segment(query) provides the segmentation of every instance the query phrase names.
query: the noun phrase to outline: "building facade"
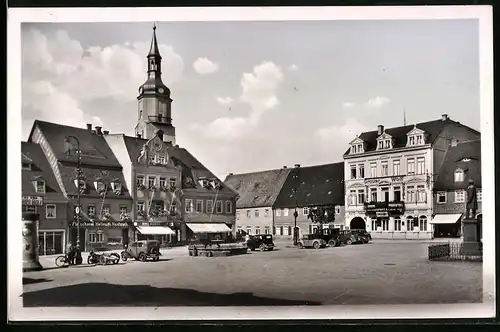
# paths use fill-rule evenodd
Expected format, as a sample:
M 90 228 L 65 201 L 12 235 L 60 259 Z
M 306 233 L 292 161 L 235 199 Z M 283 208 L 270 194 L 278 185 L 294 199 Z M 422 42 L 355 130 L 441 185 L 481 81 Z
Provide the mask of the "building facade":
M 23 142 L 21 143 L 22 171 L 22 212 L 31 212 L 39 214 L 38 233 L 39 255 L 47 255 L 60 254 L 64 252 L 66 240 L 68 232 L 68 200 L 64 197 L 51 169 L 50 165 L 39 144 Z
M 432 222 L 433 212 L 433 188 L 436 175 L 442 166 L 451 139 L 474 139 L 480 136 L 479 132 L 449 119 L 446 114 L 439 120 L 420 123 L 413 125 L 386 129 L 381 125 L 374 131 L 362 133 L 350 142 L 350 147 L 344 155 L 346 204 L 346 227 L 353 229 L 365 229 L 370 232 L 373 238 L 406 239 L 430 239 L 435 235 Z
M 72 127 L 36 120 L 27 142 L 39 144 L 48 161 L 52 172 L 65 198 L 69 200 L 70 210 L 67 219 L 69 230 L 65 240 L 76 243 L 78 239 L 76 234 L 80 234 L 79 240 L 83 250 L 99 250 L 119 248 L 130 239 L 130 213 L 132 206 L 132 198 L 129 193 L 122 174 L 122 167 L 105 141 L 104 134 L 99 126 L 92 130 L 92 125 L 88 124 L 86 129 Z M 80 166 L 81 174 L 77 173 L 78 159 L 77 149 L 80 151 L 81 159 Z M 78 191 L 80 195 L 80 219 L 78 219 L 77 208 Z
M 274 222 L 274 229 L 273 233 L 279 238 L 292 239 L 295 225 L 295 220 L 294 213 L 297 208 L 297 226 L 299 229 L 299 236 L 312 233 L 319 227 L 343 228 L 344 224 L 344 171 L 343 162 L 330 164 L 304 167 L 297 167 L 298 165 L 290 171 L 280 192 L 273 206 Z M 325 209 L 327 214 L 332 213 L 334 221 L 320 225 L 313 223 L 309 216 L 311 209 L 321 208 Z
M 272 207 L 291 169 L 284 168 L 280 169 L 241 174 L 229 174 L 226 178 L 224 182 L 227 186 L 233 189 L 238 195 L 236 203 L 236 231 L 241 234 L 249 234 L 253 235 L 264 234 L 273 234 L 274 218 Z
M 434 226 L 434 237 L 459 237 L 462 233 L 462 221 L 465 215 L 467 198 L 467 188 L 469 184 L 469 180 L 473 180 L 477 190 L 477 196 L 478 208 L 475 216 L 478 220 L 479 240 L 482 235 L 482 202 L 481 179 L 481 140 L 466 141 L 462 142 L 455 140 L 451 142 L 440 171 L 437 176 L 434 187 L 434 216 L 432 222 Z

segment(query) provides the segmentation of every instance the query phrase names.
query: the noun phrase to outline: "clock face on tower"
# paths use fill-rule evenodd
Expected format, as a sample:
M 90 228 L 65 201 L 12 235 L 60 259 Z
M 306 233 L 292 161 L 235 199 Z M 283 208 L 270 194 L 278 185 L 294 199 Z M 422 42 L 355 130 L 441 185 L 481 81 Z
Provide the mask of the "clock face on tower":
M 163 88 L 159 88 L 158 90 L 160 94 L 164 93 L 164 89 Z
M 156 141 L 155 143 L 154 141 L 153 149 L 156 151 L 161 151 L 162 147 L 162 143 L 160 141 Z

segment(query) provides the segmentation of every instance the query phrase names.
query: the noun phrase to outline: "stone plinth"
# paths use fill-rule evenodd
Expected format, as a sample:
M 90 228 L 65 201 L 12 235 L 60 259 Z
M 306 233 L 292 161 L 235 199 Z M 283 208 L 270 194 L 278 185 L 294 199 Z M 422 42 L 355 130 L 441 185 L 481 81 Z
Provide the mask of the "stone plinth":
M 478 255 L 480 252 L 480 245 L 477 236 L 477 230 L 478 224 L 476 219 L 465 219 L 461 222 L 463 222 L 463 255 Z

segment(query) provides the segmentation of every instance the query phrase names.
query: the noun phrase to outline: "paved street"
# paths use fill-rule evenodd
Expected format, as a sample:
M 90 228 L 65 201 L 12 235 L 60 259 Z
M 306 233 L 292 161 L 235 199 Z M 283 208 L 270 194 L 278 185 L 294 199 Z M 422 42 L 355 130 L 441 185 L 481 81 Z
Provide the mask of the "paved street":
M 185 247 L 164 250 L 161 261 L 144 263 L 133 261 L 107 266 L 85 266 L 65 268 L 49 268 L 54 258 L 42 258 L 41 262 L 47 270 L 24 274 L 24 306 L 130 306 L 241 305 L 387 304 L 462 303 L 480 302 L 482 297 L 482 264 L 477 262 L 428 262 L 427 257 L 427 242 L 408 242 L 375 241 L 369 244 L 316 250 L 287 248 L 285 242 L 277 242 L 278 248 L 272 252 L 252 252 L 247 255 L 215 258 L 189 257 Z

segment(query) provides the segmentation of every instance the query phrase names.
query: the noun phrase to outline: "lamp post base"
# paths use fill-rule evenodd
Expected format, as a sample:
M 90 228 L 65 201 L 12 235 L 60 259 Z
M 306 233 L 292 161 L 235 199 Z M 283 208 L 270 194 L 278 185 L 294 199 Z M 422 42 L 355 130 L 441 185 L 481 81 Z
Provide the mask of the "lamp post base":
M 41 264 L 36 260 L 31 260 L 29 261 L 23 261 L 23 272 L 41 271 L 43 268 Z

